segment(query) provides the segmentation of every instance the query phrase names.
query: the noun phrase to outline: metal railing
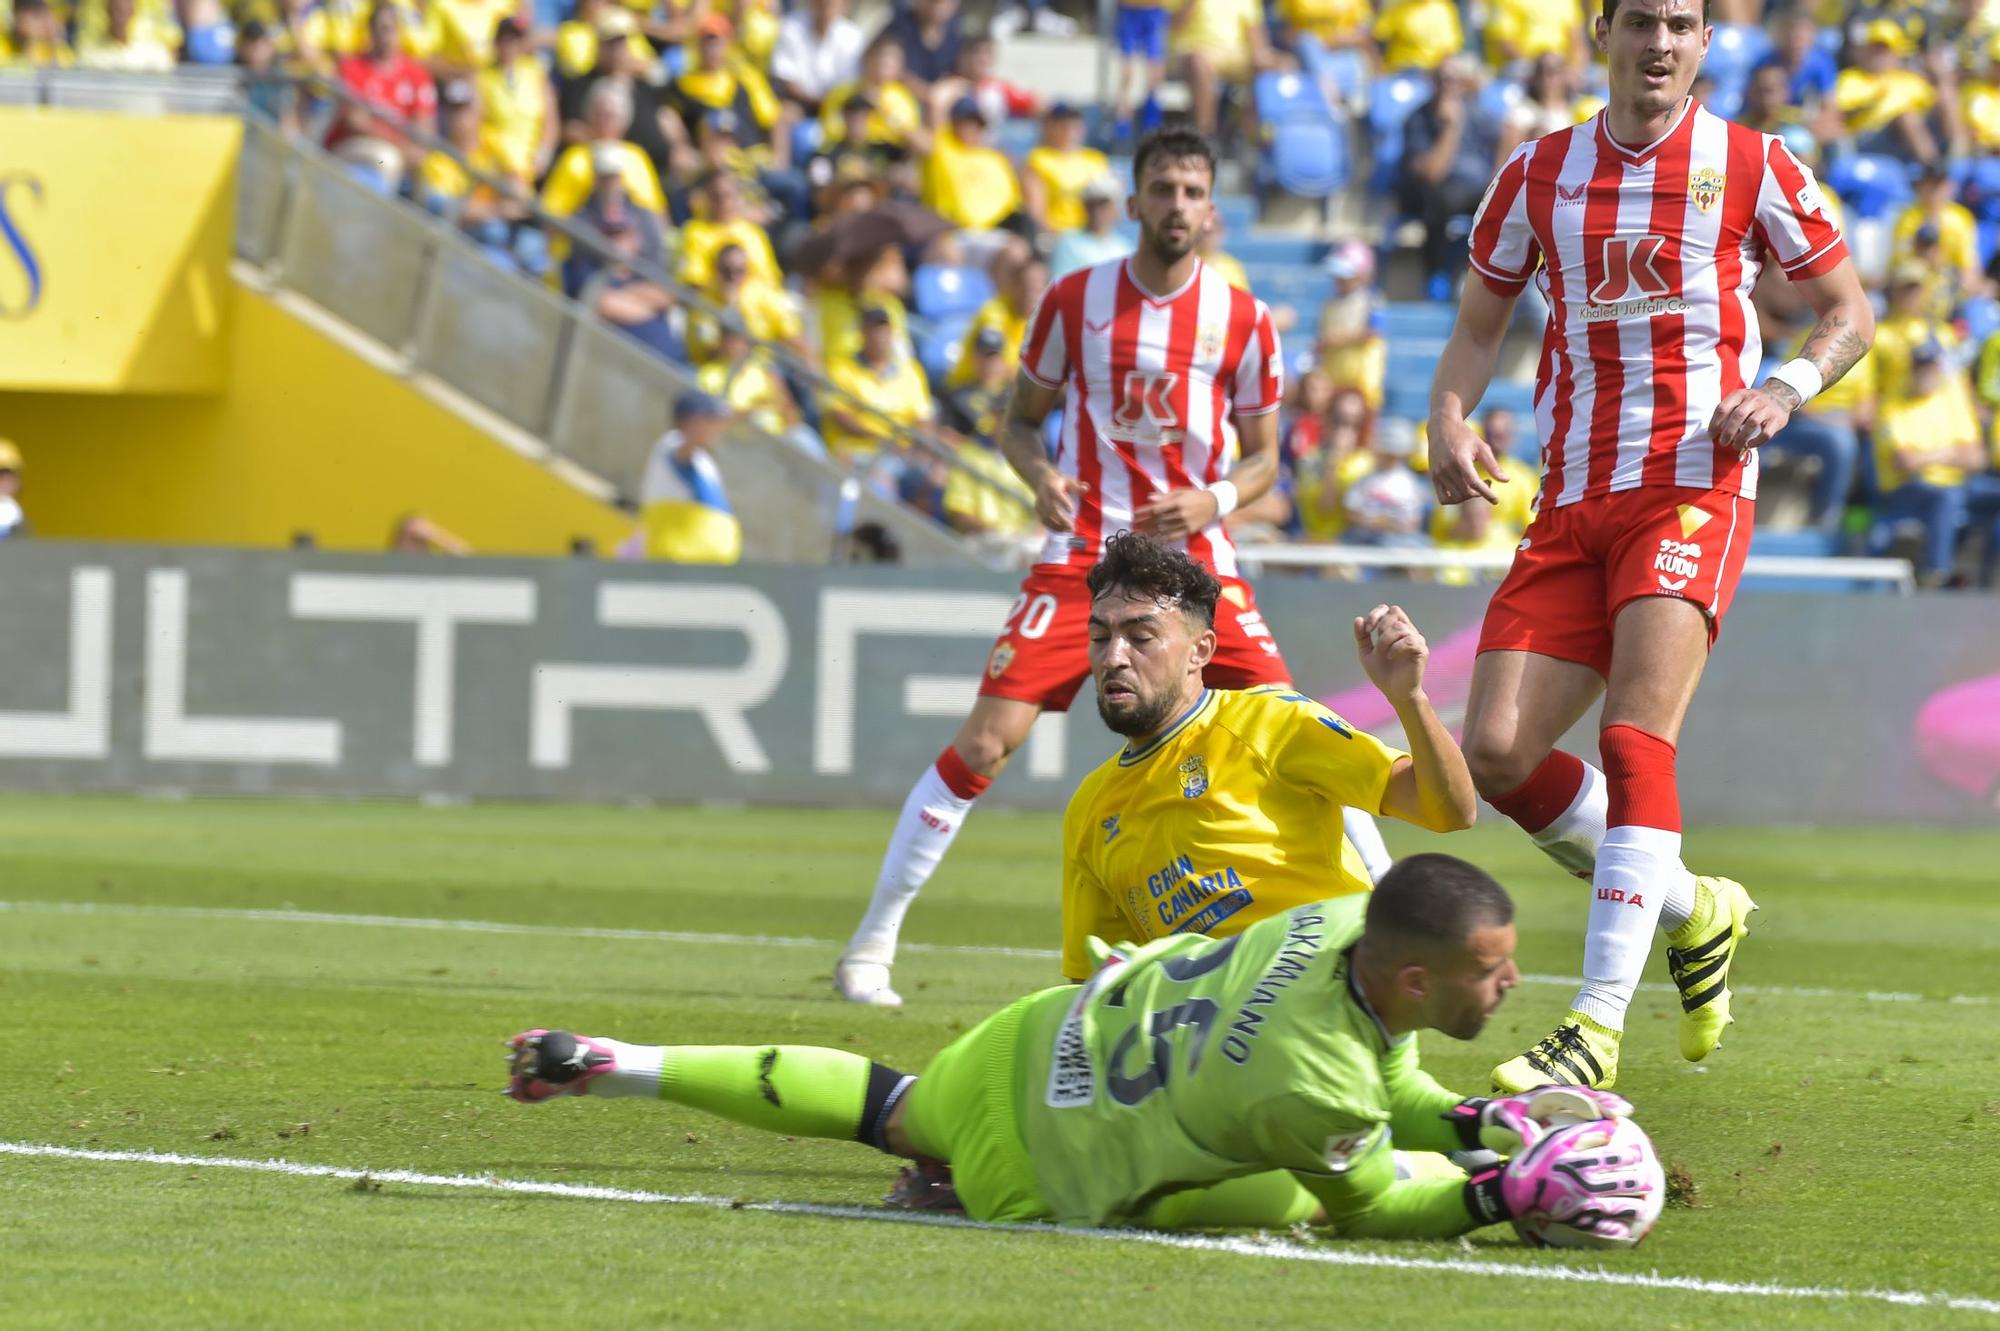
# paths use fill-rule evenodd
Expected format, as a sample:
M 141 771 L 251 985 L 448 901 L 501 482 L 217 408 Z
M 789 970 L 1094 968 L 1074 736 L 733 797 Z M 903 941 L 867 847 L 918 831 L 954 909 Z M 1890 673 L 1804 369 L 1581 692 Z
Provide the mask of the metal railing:
M 594 412 L 592 390 L 611 390 L 606 378 L 624 381 L 636 363 L 663 367 L 675 382 L 675 396 L 693 385 L 688 373 L 591 317 L 563 317 L 576 304 L 530 279 L 497 266 L 456 229 L 411 202 L 407 207 L 410 237 L 428 232 L 432 254 L 450 253 L 452 270 L 439 282 L 435 262 L 422 265 L 433 281 L 411 281 L 412 303 L 406 312 L 393 301 L 381 313 L 412 329 L 410 352 L 423 351 L 423 368 L 460 387 L 486 406 L 547 441 L 558 451 L 595 470 L 587 440 L 592 427 L 617 425 L 617 414 L 602 420 Z M 959 461 L 955 445 L 928 430 L 906 427 L 837 386 L 822 370 L 783 344 L 764 341 L 757 350 L 823 407 L 831 405 L 880 427 L 890 441 L 845 465 L 854 477 L 862 477 L 899 444 L 931 457 L 1031 517 L 1032 504 Z M 619 266 L 670 291 L 683 310 L 714 321 L 730 316 L 704 292 L 688 285 L 663 265 L 619 254 L 610 239 L 583 221 L 547 213 L 534 198 L 522 198 L 528 221 L 606 266 Z M 546 354 L 547 384 L 535 387 L 510 374 L 497 384 L 475 370 L 496 350 Z M 544 302 L 526 330 L 495 328 L 503 288 L 533 290 Z M 304 97 L 341 107 L 366 107 L 350 90 L 317 76 L 286 76 L 280 81 Z M 474 180 L 507 197 L 518 197 L 508 183 L 479 169 L 442 139 L 409 129 L 412 142 L 450 157 Z M 372 194 L 329 158 L 327 179 Z M 254 119 L 246 136 L 246 164 L 250 137 L 277 133 Z M 343 304 L 352 309 L 362 304 L 360 293 L 349 292 Z M 440 232 L 453 232 L 457 246 L 440 244 Z M 299 144 L 302 155 L 318 155 L 318 149 Z M 315 207 L 331 202 L 324 193 L 312 200 Z M 393 346 L 400 343 L 358 323 Z M 339 315 L 350 317 L 340 304 L 328 304 Z M 967 550 L 984 551 L 992 547 L 968 543 Z M 445 334 L 464 340 L 452 346 Z M 495 347 L 496 337 L 513 344 Z
M 673 401 L 696 385 L 691 370 L 656 354 L 541 282 L 496 261 L 453 224 L 411 201 L 387 199 L 319 146 L 317 136 L 289 135 L 249 110 L 248 85 L 241 70 L 184 66 L 170 73 L 138 74 L 51 68 L 0 71 L 0 103 L 157 114 L 229 114 L 245 119 L 238 179 L 236 253 L 275 285 L 291 289 L 402 358 L 405 369 L 434 377 L 600 481 L 611 494 L 630 501 L 653 443 L 670 419 Z M 912 431 L 846 393 L 788 347 L 766 342 L 758 349 L 823 409 L 832 403 L 883 428 L 893 440 L 872 454 L 797 469 L 797 483 L 828 515 L 856 507 L 836 500 L 898 445 L 933 458 L 1031 515 L 1019 496 L 959 462 L 954 445 L 928 431 Z M 623 267 L 670 290 L 684 310 L 715 320 L 727 313 L 664 267 L 620 256 L 604 235 L 575 219 L 552 216 L 527 199 L 528 220 L 579 252 Z M 982 563 L 1016 563 L 1008 547 L 989 541 L 969 541 L 915 509 L 880 502 L 865 490 L 857 510 L 864 519 L 893 515 L 906 538 L 915 524 L 932 531 L 922 545 Z M 363 105 L 349 90 L 316 76 L 275 79 L 322 108 Z M 473 179 L 507 194 L 507 184 L 475 169 L 441 139 L 412 131 L 418 146 L 454 157 Z M 791 550 L 792 557 L 825 558 L 824 552 Z M 791 445 L 764 435 L 776 448 L 795 453 Z

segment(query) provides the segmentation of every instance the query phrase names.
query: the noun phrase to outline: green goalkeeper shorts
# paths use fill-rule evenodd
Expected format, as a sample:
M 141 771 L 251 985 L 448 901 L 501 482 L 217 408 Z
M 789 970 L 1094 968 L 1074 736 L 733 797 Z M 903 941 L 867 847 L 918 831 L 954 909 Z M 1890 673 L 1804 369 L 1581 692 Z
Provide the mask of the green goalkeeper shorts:
M 1051 1219 L 1052 1214 L 1040 1193 L 1021 1131 L 1017 1094 L 1025 1051 L 1020 1036 L 1026 1010 L 1051 990 L 1018 1001 L 990 1017 L 940 1052 L 925 1068 L 907 1095 L 904 1127 L 914 1146 L 925 1154 L 950 1163 L 954 1187 L 970 1218 L 1015 1222 Z M 1062 987 L 1064 995 L 1073 995 L 1073 987 Z

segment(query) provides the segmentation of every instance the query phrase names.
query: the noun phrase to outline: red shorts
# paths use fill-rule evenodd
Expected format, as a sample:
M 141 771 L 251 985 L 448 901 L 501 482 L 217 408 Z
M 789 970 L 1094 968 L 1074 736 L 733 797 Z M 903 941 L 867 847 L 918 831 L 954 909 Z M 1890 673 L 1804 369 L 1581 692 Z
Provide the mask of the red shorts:
M 1029 571 L 988 659 L 979 695 L 1033 703 L 1048 711 L 1065 712 L 1088 674 L 1088 622 L 1091 600 L 1086 581 L 1088 570 L 1059 565 L 1037 565 Z M 1223 589 L 1216 613 L 1217 649 L 1204 674 L 1205 684 L 1232 689 L 1291 682 L 1289 671 L 1258 609 L 1250 585 L 1238 578 L 1220 577 Z
M 1645 487 L 1540 510 L 1486 611 L 1478 651 L 1525 651 L 1583 664 L 1608 677 L 1612 656 L 1612 625 L 1619 611 L 1631 601 L 1648 596 L 1678 597 L 1696 603 L 1707 617 L 1711 648 L 1738 584 L 1750 544 L 1755 502 L 1730 493 L 1687 488 Z

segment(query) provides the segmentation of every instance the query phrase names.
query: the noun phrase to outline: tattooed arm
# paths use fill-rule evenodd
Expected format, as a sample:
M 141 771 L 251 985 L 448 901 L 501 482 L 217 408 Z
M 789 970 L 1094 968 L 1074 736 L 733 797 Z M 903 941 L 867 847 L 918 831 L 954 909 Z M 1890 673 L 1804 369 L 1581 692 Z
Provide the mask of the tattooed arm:
M 1874 314 L 1851 260 L 1846 260 L 1820 276 L 1800 280 L 1794 285 L 1819 318 L 1799 355 L 1812 363 L 1822 376 L 1823 384 L 1830 386 L 1848 372 L 1867 351 L 1874 337 Z M 1769 380 L 1759 388 L 1745 388 L 1731 394 L 1718 408 L 1711 422 L 1711 435 L 1717 444 L 1744 450 L 1769 442 L 1803 404 L 1797 391 L 1783 381 Z

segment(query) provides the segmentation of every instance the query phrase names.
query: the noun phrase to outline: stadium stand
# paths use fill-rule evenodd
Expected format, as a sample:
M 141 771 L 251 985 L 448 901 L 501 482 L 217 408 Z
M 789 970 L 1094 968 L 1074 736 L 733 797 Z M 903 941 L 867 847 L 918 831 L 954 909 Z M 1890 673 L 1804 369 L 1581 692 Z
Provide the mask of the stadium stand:
M 454 291 L 518 279 L 558 302 L 542 312 L 510 285 L 507 307 L 530 328 L 560 324 L 570 301 L 677 382 L 714 382 L 787 448 L 816 459 L 839 368 L 855 353 L 862 309 L 880 307 L 939 405 L 999 269 L 1081 227 L 1085 187 L 1105 174 L 1129 182 L 1131 140 L 1107 111 L 1109 84 L 1083 97 L 1052 52 L 1094 49 L 1088 13 L 1076 38 L 995 28 L 953 0 L 834 17 L 825 36 L 803 5 L 789 19 L 774 0 L 733 0 L 687 7 L 641 0 L 552 0 L 527 7 L 431 0 L 384 6 L 239 3 L 191 22 L 158 0 L 108 28 L 103 0 L 54 7 L 21 0 L 0 39 L 0 100 L 29 101 L 70 67 L 163 73 L 178 59 L 185 79 L 233 62 L 248 119 L 299 153 L 330 155 L 345 179 L 468 240 L 438 265 Z M 1883 308 L 1893 272 L 1916 263 L 1928 272 L 1922 321 L 1891 332 L 1880 386 L 1853 386 L 1836 413 L 1837 453 L 1780 439 L 1762 521 L 1811 531 L 1788 556 L 1889 549 L 1909 525 L 1877 477 L 1904 482 L 1873 426 L 1902 405 L 1894 365 L 1919 341 L 1940 346 L 1946 392 L 1969 403 L 1989 465 L 1950 479 L 1951 560 L 1927 580 L 1979 581 L 2000 477 L 1994 420 L 2000 404 L 2000 315 L 1990 270 L 2000 238 L 2000 50 L 1979 11 L 1867 6 L 1815 27 L 1807 5 L 1722 4 L 1699 94 L 1772 134 L 1818 170 Z M 1337 294 L 1327 257 L 1354 240 L 1377 251 L 1367 291 L 1387 370 L 1359 444 L 1387 417 L 1421 421 L 1428 373 L 1448 335 L 1453 303 L 1415 271 L 1410 221 L 1394 205 L 1407 124 L 1431 98 L 1437 63 L 1462 50 L 1480 65 L 1468 112 L 1503 145 L 1601 107 L 1602 76 L 1581 40 L 1529 51 L 1461 5 L 1459 33 L 1412 42 L 1408 5 L 1380 5 L 1349 32 L 1263 10 L 1247 83 L 1223 96 L 1225 160 L 1216 198 L 1223 245 L 1253 291 L 1280 311 L 1295 368 L 1327 361 L 1315 339 Z M 930 410 L 915 427 L 882 431 L 882 447 L 847 479 L 953 533 L 946 482 L 1006 490 L 992 451 Z M 1530 414 L 1538 330 L 1525 320 L 1487 404 Z M 552 393 L 516 385 L 473 392 L 480 405 L 546 433 Z M 458 318 L 464 346 L 432 345 L 431 361 L 465 370 L 490 353 L 493 329 Z M 1799 311 L 1774 287 L 1756 298 L 1773 354 L 1800 332 Z M 357 206 L 316 173 L 294 204 L 325 219 Z M 1076 103 L 1081 142 L 1054 139 L 1042 112 L 1056 99 Z M 333 313 L 378 337 L 392 331 L 381 307 L 343 310 L 334 289 Z M 715 257 L 734 247 L 748 260 L 745 280 L 717 278 Z M 977 227 L 957 230 L 923 211 L 927 199 Z M 741 365 L 710 365 L 720 342 L 746 348 Z M 1849 492 L 1825 498 L 1815 483 L 1852 472 Z M 1176 60 L 1161 105 L 1186 105 Z M 1092 253 L 1134 235 L 1124 222 L 1093 241 Z M 450 321 L 450 312 L 412 303 L 401 315 Z M 1782 99 L 1758 92 L 1770 70 L 1784 78 Z M 781 23 L 792 24 L 784 67 L 775 66 Z M 375 264 L 414 278 L 403 258 L 375 256 Z M 1022 179 L 1036 179 L 1034 217 L 1023 208 Z M 1947 180 L 1942 204 L 1923 189 L 1924 176 Z M 748 342 L 715 336 L 733 317 Z

